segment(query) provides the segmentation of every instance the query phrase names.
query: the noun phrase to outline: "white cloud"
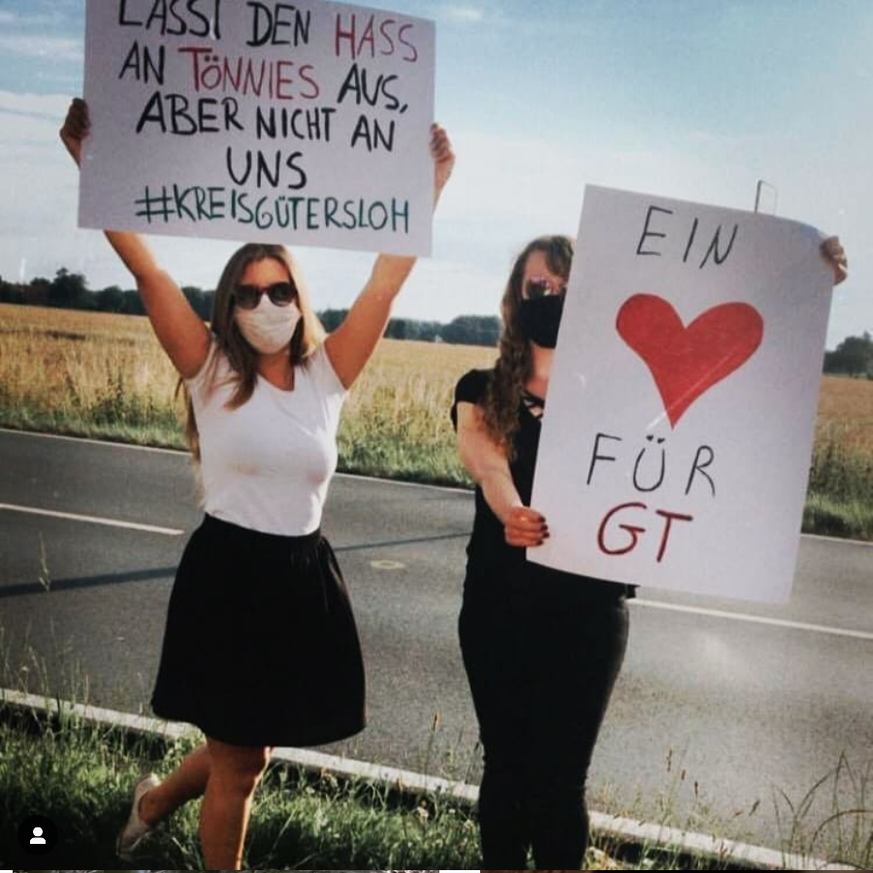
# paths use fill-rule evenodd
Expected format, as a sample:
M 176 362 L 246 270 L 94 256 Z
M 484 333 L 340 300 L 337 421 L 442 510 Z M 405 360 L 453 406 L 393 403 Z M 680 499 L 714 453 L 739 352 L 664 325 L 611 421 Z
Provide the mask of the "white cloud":
M 477 24 L 485 21 L 485 13 L 482 9 L 466 6 L 457 6 L 451 5 L 442 9 L 442 17 L 455 23 L 466 24 Z
M 68 98 L 60 95 L 37 95 L 0 92 L 0 258 L 0 275 L 17 277 L 26 263 L 26 280 L 38 275 L 52 275 L 61 264 L 76 266 L 92 244 L 75 229 L 76 201 L 76 170 L 58 139 L 58 128 L 65 114 Z
M 0 52 L 21 56 L 64 61 L 81 62 L 84 57 L 83 45 L 80 40 L 62 37 L 28 36 L 19 34 L 0 36 Z
M 0 91 L 0 113 L 6 113 L 58 120 L 63 120 L 69 103 L 69 97 L 57 94 L 31 94 Z M 7 124 L 4 132 L 8 135 L 16 132 L 15 127 Z
M 485 25 L 492 27 L 505 27 L 509 25 L 509 19 L 503 6 L 491 0 L 474 0 L 470 3 L 461 2 L 432 2 L 426 11 L 426 16 L 442 23 L 459 27 L 477 27 Z
M 48 25 L 58 25 L 65 21 L 64 16 L 56 13 L 52 14 L 42 14 L 23 16 L 16 12 L 0 10 L 0 24 L 5 25 L 12 25 L 22 27 L 44 27 Z
M 579 218 L 584 186 L 594 184 L 717 203 L 725 206 L 742 208 L 746 203 L 738 201 L 736 166 L 714 167 L 705 156 L 673 147 L 639 149 L 578 144 L 562 140 L 532 137 L 511 139 L 494 134 L 469 131 L 452 131 L 458 163 L 451 185 L 447 188 L 440 209 L 443 216 L 491 223 L 495 220 L 531 229 L 534 235 L 547 232 L 574 232 Z M 749 199 L 754 196 L 753 180 L 749 189 Z

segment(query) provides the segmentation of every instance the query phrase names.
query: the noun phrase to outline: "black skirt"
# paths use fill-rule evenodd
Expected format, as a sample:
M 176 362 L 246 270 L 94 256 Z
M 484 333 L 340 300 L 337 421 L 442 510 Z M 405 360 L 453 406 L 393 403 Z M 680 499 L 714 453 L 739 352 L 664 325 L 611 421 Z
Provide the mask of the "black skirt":
M 159 670 L 151 705 L 159 717 L 196 724 L 210 739 L 246 746 L 295 746 L 318 745 L 349 737 L 365 727 L 365 682 L 362 655 L 348 592 L 332 549 L 319 532 L 297 537 L 272 535 L 244 528 L 207 515 L 188 543 L 179 566 L 171 596 Z

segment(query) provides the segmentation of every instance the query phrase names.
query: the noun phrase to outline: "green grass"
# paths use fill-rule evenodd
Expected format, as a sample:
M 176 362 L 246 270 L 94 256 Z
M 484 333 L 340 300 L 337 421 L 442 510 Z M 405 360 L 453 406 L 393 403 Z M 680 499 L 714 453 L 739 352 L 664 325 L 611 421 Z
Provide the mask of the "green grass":
M 402 432 L 382 432 L 375 436 L 367 426 L 358 422 L 343 422 L 338 435 L 339 460 L 337 469 L 341 472 L 428 484 L 472 488 L 472 482 L 460 463 L 455 446 L 442 444 L 435 440 L 427 446 L 410 442 Z M 183 450 L 187 448 L 182 430 L 172 417 L 143 417 L 141 409 L 134 406 L 115 418 L 100 410 L 93 416 L 88 410 L 75 415 L 55 410 L 44 410 L 21 407 L 13 409 L 0 407 L 0 426 L 12 429 L 119 442 L 135 445 Z
M 473 868 L 478 852 L 478 829 L 469 811 L 438 798 L 425 798 L 418 802 L 400 803 L 387 787 L 360 781 L 341 783 L 330 774 L 314 777 L 272 766 L 258 790 L 246 853 L 245 868 L 361 869 L 427 867 Z M 129 811 L 130 789 L 144 769 L 168 772 L 193 745 L 185 741 L 163 749 L 143 740 L 132 743 L 117 731 L 88 725 L 71 716 L 58 725 L 39 724 L 32 718 L 6 713 L 0 728 L 0 820 L 16 822 L 36 809 L 63 827 L 61 851 L 65 866 L 116 867 L 114 840 Z M 203 869 L 197 832 L 199 803 L 191 803 L 177 811 L 138 861 L 144 868 Z
M 328 772 L 315 774 L 271 764 L 258 790 L 244 858 L 244 869 L 340 869 L 357 870 L 425 868 L 472 869 L 479 860 L 479 833 L 475 815 L 467 805 L 447 797 L 401 795 L 388 786 L 357 779 L 345 781 Z M 56 867 L 115 867 L 115 835 L 128 816 L 131 788 L 142 773 L 152 769 L 165 775 L 195 746 L 196 736 L 177 742 L 128 735 L 114 728 L 96 725 L 66 711 L 51 720 L 0 702 L 0 820 L 15 822 L 37 810 L 61 825 L 62 837 Z M 871 762 L 863 772 L 855 771 L 843 760 L 803 796 L 793 799 L 777 790 L 775 800 L 783 851 L 868 869 L 873 865 L 873 809 L 869 809 Z M 587 869 L 699 870 L 744 869 L 725 860 L 712 861 L 657 844 L 629 845 L 604 839 L 590 850 Z M 144 869 L 204 869 L 197 835 L 199 803 L 194 801 L 176 812 L 136 859 Z M 667 797 L 663 823 L 677 826 Z M 8 856 L 9 848 L 1 843 L 11 834 L 0 834 L 0 857 Z M 617 815 L 633 818 L 633 811 L 609 810 Z M 711 823 L 708 832 L 719 833 L 719 824 Z
M 873 504 L 853 500 L 841 501 L 817 494 L 809 494 L 804 509 L 803 531 L 825 536 L 848 538 L 868 541 L 873 539 Z
M 819 534 L 868 540 L 873 540 L 873 457 L 858 449 L 852 449 L 833 439 L 818 443 L 813 455 L 804 516 L 804 531 Z
M 26 408 L 0 409 L 0 427 L 18 430 L 120 442 L 128 444 L 166 448 L 185 449 L 184 437 L 179 426 L 166 427 L 158 423 L 133 424 L 123 421 L 97 423 L 87 415 L 71 415 L 48 410 Z
M 774 793 L 774 805 L 785 852 L 816 857 L 827 857 L 835 863 L 863 870 L 873 869 L 873 805 L 870 800 L 873 793 L 873 760 L 868 760 L 863 768 L 855 769 L 843 755 L 837 765 L 800 797 L 791 798 L 783 790 Z
M 438 485 L 472 488 L 472 481 L 460 463 L 456 447 L 435 443 L 429 446 L 411 443 L 401 434 L 381 433 L 375 438 L 367 433 L 365 428 L 353 425 L 342 426 L 338 435 L 339 460 L 338 468 L 341 472 Z

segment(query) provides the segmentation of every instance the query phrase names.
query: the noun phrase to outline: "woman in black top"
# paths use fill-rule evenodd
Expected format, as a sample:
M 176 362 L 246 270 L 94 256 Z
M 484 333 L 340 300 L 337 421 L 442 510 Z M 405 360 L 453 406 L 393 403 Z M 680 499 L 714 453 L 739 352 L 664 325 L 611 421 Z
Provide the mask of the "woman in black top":
M 452 413 L 463 461 L 476 483 L 474 530 L 470 542 L 459 629 L 462 651 L 480 727 L 485 763 L 478 802 L 484 869 L 524 870 L 532 848 L 536 869 L 579 869 L 587 848 L 588 818 L 585 802 L 585 782 L 594 744 L 625 653 L 628 635 L 627 598 L 633 596 L 634 587 L 581 577 L 527 562 L 525 549 L 539 546 L 549 535 L 545 518 L 529 505 L 540 430 L 573 250 L 572 239 L 552 235 L 531 241 L 515 262 L 502 302 L 504 328 L 494 369 L 469 371 L 458 381 Z M 825 241 L 821 248 L 839 282 L 846 276 L 846 259 L 837 237 Z

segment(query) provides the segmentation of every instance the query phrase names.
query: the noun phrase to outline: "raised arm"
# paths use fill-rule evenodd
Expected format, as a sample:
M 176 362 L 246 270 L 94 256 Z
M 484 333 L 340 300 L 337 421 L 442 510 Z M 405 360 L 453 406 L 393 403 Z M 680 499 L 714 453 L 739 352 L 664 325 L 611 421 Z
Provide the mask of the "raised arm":
M 393 302 L 416 262 L 416 258 L 380 254 L 376 260 L 369 280 L 357 298 L 345 320 L 324 342 L 333 367 L 344 386 L 349 388 L 363 369 L 375 350 L 389 320 Z M 439 125 L 433 124 L 431 130 L 430 151 L 434 161 L 434 206 L 451 174 L 455 158 L 446 132 Z
M 477 404 L 460 401 L 457 405 L 457 428 L 459 452 L 462 462 L 476 483 L 481 487 L 486 501 L 493 512 L 503 524 L 506 542 L 512 546 L 533 547 L 540 545 L 549 534 L 545 519 L 538 511 L 524 506 L 513 481 L 508 460 L 504 451 L 488 434 L 482 418 L 482 410 Z
M 210 339 L 209 330 L 191 306 L 175 281 L 157 263 L 152 252 L 143 237 L 136 233 L 106 230 L 106 237 L 136 281 L 138 290 L 157 338 L 182 377 L 190 378 L 200 370 L 209 351 Z M 90 127 L 87 106 L 83 100 L 76 98 L 72 103 L 59 135 L 78 166 L 81 162 L 82 142 L 89 132 Z

